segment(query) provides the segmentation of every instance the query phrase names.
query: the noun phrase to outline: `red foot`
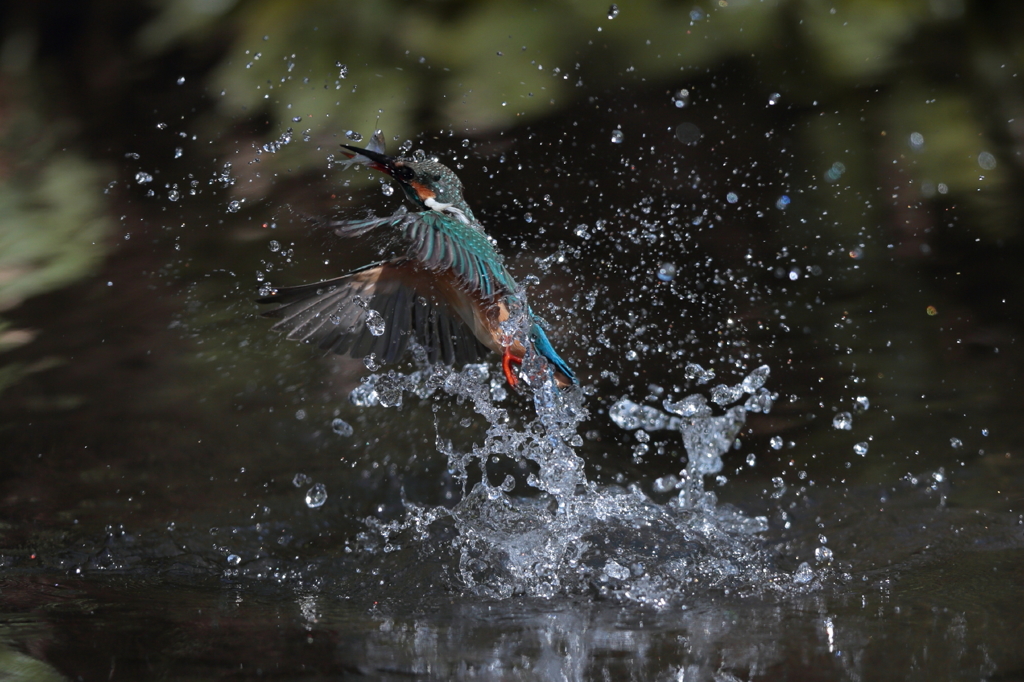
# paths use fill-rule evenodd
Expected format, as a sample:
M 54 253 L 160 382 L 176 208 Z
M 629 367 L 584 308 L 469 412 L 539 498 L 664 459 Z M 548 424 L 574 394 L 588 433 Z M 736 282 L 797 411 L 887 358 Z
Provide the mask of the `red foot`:
M 512 355 L 509 349 L 505 347 L 502 358 L 502 366 L 503 372 L 508 383 L 511 387 L 515 388 L 518 383 L 518 379 L 514 373 L 513 373 L 511 365 L 513 364 L 522 365 L 522 359 Z

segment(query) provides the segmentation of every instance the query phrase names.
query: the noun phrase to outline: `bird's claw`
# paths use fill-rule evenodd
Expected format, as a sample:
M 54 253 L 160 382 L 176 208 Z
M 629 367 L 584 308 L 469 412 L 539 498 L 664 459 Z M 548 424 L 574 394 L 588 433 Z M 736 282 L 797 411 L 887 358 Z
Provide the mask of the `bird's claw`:
M 505 348 L 502 357 L 502 369 L 508 383 L 511 387 L 516 388 L 518 383 L 518 378 L 512 370 L 512 364 L 522 365 L 522 358 L 516 357 L 511 353 L 509 348 Z

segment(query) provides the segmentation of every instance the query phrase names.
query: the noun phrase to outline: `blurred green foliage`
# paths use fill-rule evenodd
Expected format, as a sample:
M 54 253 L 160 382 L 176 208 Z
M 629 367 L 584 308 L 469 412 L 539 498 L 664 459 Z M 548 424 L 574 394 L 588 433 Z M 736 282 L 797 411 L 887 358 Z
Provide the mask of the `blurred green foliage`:
M 59 147 L 69 135 L 68 124 L 47 115 L 37 106 L 31 90 L 13 78 L 0 78 L 0 93 L 5 95 L 0 118 L 0 312 L 14 308 L 29 298 L 66 286 L 95 271 L 108 251 L 107 240 L 112 228 L 102 193 L 103 170 L 79 153 Z M 34 332 L 14 328 L 0 316 L 0 352 L 31 342 Z M 17 379 L 23 371 L 19 365 L 0 366 L 0 390 Z
M 976 72 L 1015 70 L 1024 54 L 1024 40 L 998 23 L 1020 19 L 1020 9 L 982 7 L 959 0 L 726 0 L 673 3 L 652 0 L 621 3 L 614 13 L 607 1 L 583 0 L 532 4 L 515 0 L 351 3 L 251 0 L 198 3 L 193 0 L 166 0 L 157 15 L 138 33 L 137 44 L 146 55 L 230 35 L 224 56 L 208 74 L 218 117 L 206 124 L 213 130 L 247 118 L 267 123 L 270 141 L 288 126 L 308 134 L 315 145 L 283 146 L 276 158 L 261 157 L 265 172 L 321 165 L 340 135 L 353 128 L 365 136 L 379 125 L 398 140 L 434 128 L 479 137 L 557 113 L 597 82 L 610 89 L 621 83 L 684 83 L 696 73 L 738 61 L 754 72 L 765 89 L 756 98 L 779 89 L 786 105 L 800 111 L 808 126 L 795 126 L 809 153 L 836 160 L 870 150 L 877 156 L 845 179 L 858 190 L 873 191 L 882 163 L 897 163 L 923 191 L 923 197 L 979 202 L 978 192 L 1005 185 L 1005 147 L 998 138 L 1021 138 L 1016 128 L 991 118 L 993 97 L 1006 117 L 1023 116 L 1017 80 L 987 83 L 974 77 Z M 991 236 L 1006 236 L 1007 222 L 987 223 Z M 952 65 L 942 46 L 958 53 Z M 983 218 L 990 205 L 976 211 Z

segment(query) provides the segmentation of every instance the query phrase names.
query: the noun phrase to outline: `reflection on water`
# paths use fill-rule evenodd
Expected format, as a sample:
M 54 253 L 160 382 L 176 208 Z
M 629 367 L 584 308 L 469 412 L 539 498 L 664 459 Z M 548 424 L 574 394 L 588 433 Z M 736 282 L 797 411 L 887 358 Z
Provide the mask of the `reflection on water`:
M 363 674 L 378 679 L 404 679 L 411 674 L 430 679 L 700 679 L 891 679 L 982 678 L 1023 669 L 1024 657 L 1015 645 L 1022 577 L 1019 547 L 951 552 L 910 572 L 914 558 L 905 555 L 899 569 L 864 574 L 866 579 L 816 590 L 741 597 L 697 589 L 685 600 L 669 606 L 630 608 L 602 598 L 491 600 L 453 593 L 409 593 L 415 571 L 432 573 L 438 567 L 426 561 L 405 576 L 410 582 L 377 586 L 379 573 L 360 586 L 336 582 L 359 568 L 375 574 L 373 566 L 355 559 L 290 580 L 250 578 L 239 582 L 185 581 L 179 576 L 149 574 L 144 570 L 51 581 L 11 575 L 1 584 L 8 610 L 0 616 L 0 631 L 7 643 L 0 669 L 18 679 L 57 679 L 41 658 L 69 677 L 128 679 L 165 674 L 195 677 L 229 669 L 248 677 L 303 669 L 321 674 Z M 18 614 L 11 605 L 38 603 L 43 596 L 50 605 L 44 614 Z M 991 592 L 994 581 L 1018 584 L 1012 592 Z M 112 605 L 109 598 L 126 592 L 134 598 Z M 106 656 L 94 656 L 98 645 Z

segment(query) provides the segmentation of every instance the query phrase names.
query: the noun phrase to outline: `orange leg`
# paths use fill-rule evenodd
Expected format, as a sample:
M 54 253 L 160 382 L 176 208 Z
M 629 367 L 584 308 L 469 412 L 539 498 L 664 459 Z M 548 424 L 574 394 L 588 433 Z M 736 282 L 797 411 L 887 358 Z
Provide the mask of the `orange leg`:
M 511 353 L 509 348 L 505 347 L 502 358 L 502 366 L 503 372 L 509 385 L 514 388 L 517 387 L 518 379 L 512 370 L 511 364 L 522 365 L 522 359 L 515 356 Z

